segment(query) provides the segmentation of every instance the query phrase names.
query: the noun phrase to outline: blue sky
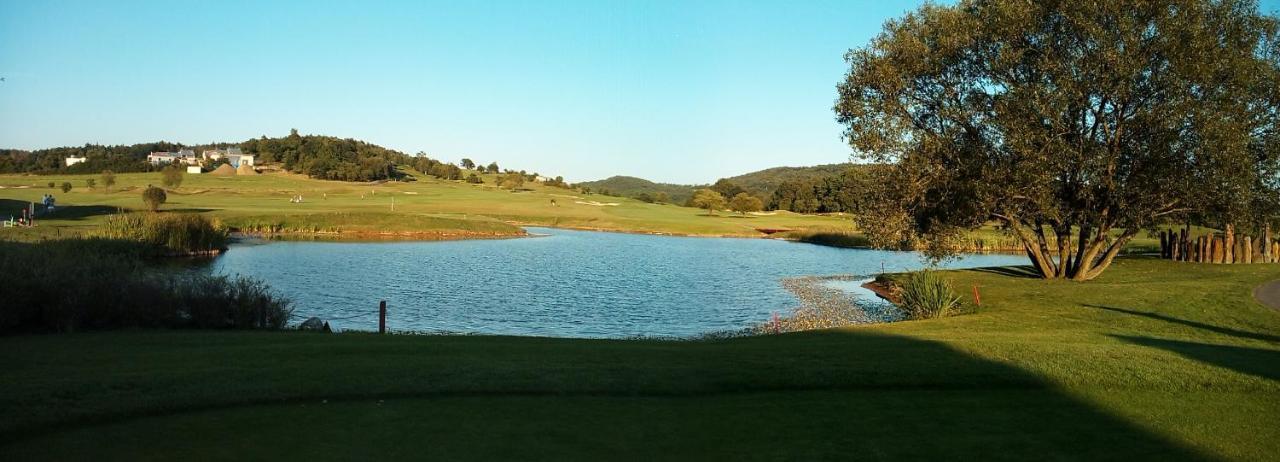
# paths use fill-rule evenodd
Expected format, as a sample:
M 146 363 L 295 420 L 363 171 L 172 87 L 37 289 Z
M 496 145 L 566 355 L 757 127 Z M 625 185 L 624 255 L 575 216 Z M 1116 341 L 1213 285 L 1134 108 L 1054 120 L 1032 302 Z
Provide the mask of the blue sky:
M 834 86 L 845 70 L 842 54 L 877 34 L 883 22 L 919 5 L 917 1 L 712 2 L 531 1 L 527 2 L 246 2 L 38 1 L 0 0 L 0 121 L 0 147 L 34 148 L 91 143 L 120 144 L 160 140 L 199 143 L 285 135 L 289 130 L 354 138 L 450 161 L 466 158 L 583 181 L 622 173 L 666 182 L 699 183 L 767 167 L 843 162 L 850 157 L 833 117 Z M 1263 10 L 1275 10 L 1280 0 L 1268 0 Z

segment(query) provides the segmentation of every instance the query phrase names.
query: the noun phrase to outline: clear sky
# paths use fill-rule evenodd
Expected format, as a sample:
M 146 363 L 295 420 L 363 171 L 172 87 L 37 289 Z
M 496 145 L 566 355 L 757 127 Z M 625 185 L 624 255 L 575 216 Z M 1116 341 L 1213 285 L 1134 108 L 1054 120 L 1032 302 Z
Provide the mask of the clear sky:
M 0 129 L 0 147 L 35 148 L 91 143 L 122 144 L 160 140 L 197 143 L 286 135 L 288 130 L 353 138 L 454 162 L 463 157 L 583 181 L 622 173 L 666 182 L 699 183 L 773 166 L 847 162 L 850 153 L 833 118 L 834 87 L 846 68 L 841 55 L 877 34 L 883 22 L 919 5 L 914 0 L 767 2 L 550 1 L 425 3 L 421 2 L 59 1 L 0 0 Z M 1263 10 L 1274 11 L 1280 0 L 1267 0 Z

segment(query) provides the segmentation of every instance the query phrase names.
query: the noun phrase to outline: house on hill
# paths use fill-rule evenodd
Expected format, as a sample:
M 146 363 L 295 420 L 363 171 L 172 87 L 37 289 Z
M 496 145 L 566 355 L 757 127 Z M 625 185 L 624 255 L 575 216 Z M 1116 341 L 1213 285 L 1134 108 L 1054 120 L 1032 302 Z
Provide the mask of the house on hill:
M 205 160 L 214 161 L 225 158 L 234 167 L 239 167 L 242 165 L 254 166 L 254 156 L 245 154 L 237 147 L 229 147 L 225 149 L 206 150 L 202 154 Z
M 84 162 L 88 159 L 85 157 L 81 157 L 71 156 L 66 158 L 65 159 L 65 165 L 68 167 Z
M 183 149 L 177 152 L 151 152 L 146 159 L 153 165 L 170 164 L 175 164 L 198 165 L 200 160 L 191 149 Z

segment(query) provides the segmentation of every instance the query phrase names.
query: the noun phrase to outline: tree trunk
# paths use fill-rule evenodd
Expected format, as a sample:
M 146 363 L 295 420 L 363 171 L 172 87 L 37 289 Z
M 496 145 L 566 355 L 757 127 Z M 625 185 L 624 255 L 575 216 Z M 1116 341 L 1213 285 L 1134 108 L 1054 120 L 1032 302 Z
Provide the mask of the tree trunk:
M 1272 263 L 1272 251 L 1271 247 L 1272 241 L 1271 228 L 1270 224 L 1266 224 L 1264 227 L 1262 251 L 1263 257 L 1263 261 L 1267 263 Z

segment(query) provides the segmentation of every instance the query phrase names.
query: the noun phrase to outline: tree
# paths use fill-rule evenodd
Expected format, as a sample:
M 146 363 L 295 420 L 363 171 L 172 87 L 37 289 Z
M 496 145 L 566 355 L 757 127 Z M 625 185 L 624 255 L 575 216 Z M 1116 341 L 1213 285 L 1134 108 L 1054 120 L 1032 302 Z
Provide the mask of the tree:
M 151 211 L 157 211 L 160 206 L 166 202 L 167 198 L 167 194 L 163 189 L 149 185 L 148 184 L 142 195 L 144 202 Z
M 494 174 L 499 173 L 499 167 L 497 163 L 495 162 L 491 162 L 487 167 L 487 172 L 491 174 Z
M 709 215 L 713 215 L 716 210 L 725 208 L 725 198 L 719 193 L 710 189 L 698 189 L 693 195 L 690 202 L 693 206 L 707 210 Z
M 870 44 L 845 55 L 851 69 L 839 86 L 835 111 L 856 157 L 890 165 L 879 198 L 886 207 L 866 219 L 881 224 L 882 241 L 920 239 L 936 257 L 953 254 L 958 235 L 994 219 L 1016 236 L 1040 276 L 1084 281 L 1098 277 L 1137 232 L 1204 213 L 1225 221 L 1259 213 L 1248 208 L 1256 197 L 1279 195 L 1275 172 L 1280 171 L 1280 110 L 1280 42 L 1276 18 L 1259 14 L 1255 2 L 1192 0 L 1081 2 L 1066 1 L 964 0 L 954 6 L 927 5 L 890 23 Z
M 719 193 L 722 197 L 729 198 L 735 197 L 737 194 L 745 192 L 747 191 L 735 183 L 727 179 L 718 179 L 710 188 L 710 189 Z
M 660 191 L 653 195 L 654 202 L 661 203 L 669 203 L 670 199 L 669 195 L 665 192 Z
M 468 183 L 475 184 L 483 184 L 484 182 L 482 178 L 475 173 L 470 173 L 466 180 Z
M 162 169 L 162 181 L 165 186 L 172 188 L 176 188 L 180 186 L 184 178 L 185 172 L 181 166 L 175 165 L 171 165 Z
M 55 188 L 56 184 L 55 182 L 51 181 L 47 183 L 48 188 L 52 189 Z
M 522 187 L 525 181 L 525 176 L 519 173 L 513 172 L 502 175 L 499 181 L 499 186 L 505 188 L 513 190 Z
M 115 174 L 110 170 L 104 170 L 101 174 L 101 178 L 105 188 L 109 194 L 111 187 L 115 184 L 116 180 Z
M 95 186 L 96 182 L 94 178 L 90 178 L 85 180 L 86 186 L 90 189 L 92 190 Z
M 61 191 L 64 193 L 68 193 L 72 188 L 72 184 L 69 182 L 63 182 L 61 185 Z
M 469 170 L 475 168 L 475 164 L 471 159 L 467 158 L 463 158 L 461 161 L 461 167 Z
M 750 212 L 755 212 L 760 211 L 763 207 L 763 202 L 758 198 L 744 192 L 736 195 L 730 200 L 729 205 L 730 209 L 744 215 Z

